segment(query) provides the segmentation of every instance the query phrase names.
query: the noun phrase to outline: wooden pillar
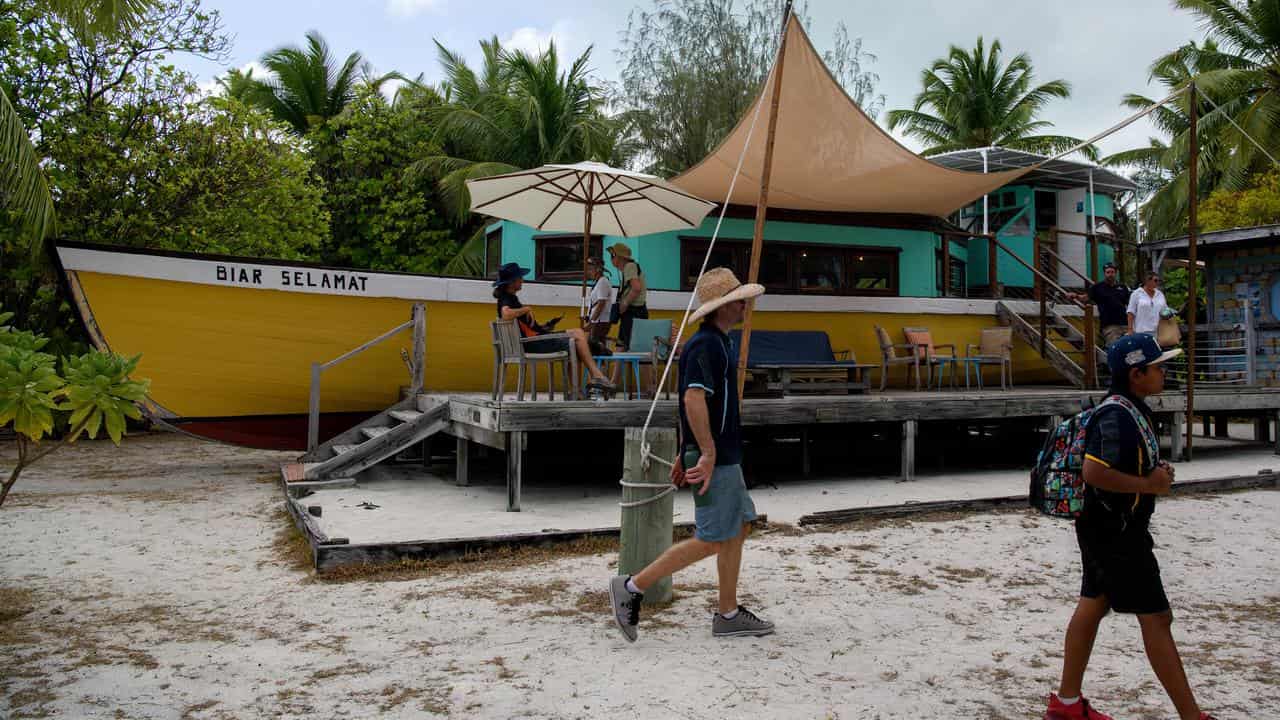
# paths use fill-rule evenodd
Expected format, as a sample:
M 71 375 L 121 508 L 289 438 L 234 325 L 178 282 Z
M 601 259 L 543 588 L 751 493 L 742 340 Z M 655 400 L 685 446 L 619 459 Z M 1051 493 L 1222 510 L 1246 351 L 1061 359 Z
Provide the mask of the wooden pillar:
M 948 298 L 951 294 L 950 255 L 949 235 L 944 232 L 941 236 L 942 261 L 942 296 Z
M 1230 415 L 1219 414 L 1214 417 L 1214 433 L 1216 437 L 1223 438 L 1229 438 L 1229 423 Z
M 1093 282 L 1097 281 L 1099 277 L 1098 268 L 1098 244 L 1096 234 L 1090 232 L 1087 237 L 1089 257 L 1089 266 L 1086 274 L 1089 280 Z
M 526 447 L 526 431 L 510 431 L 507 438 L 507 487 L 508 495 L 507 512 L 519 512 L 521 508 L 521 500 L 524 463 L 524 451 Z
M 901 458 L 901 480 L 910 481 L 914 479 L 915 471 L 915 455 L 916 439 L 918 431 L 918 420 L 907 420 L 902 423 Z
M 1198 95 L 1196 85 L 1193 81 L 1188 87 L 1187 98 L 1188 106 L 1190 148 L 1188 170 L 1188 255 L 1187 278 L 1187 322 L 1188 326 L 1186 356 L 1186 459 L 1191 460 L 1193 448 L 1192 418 L 1194 413 L 1195 358 L 1196 342 L 1197 285 L 1198 184 L 1199 143 L 1198 138 Z
M 460 436 L 456 438 L 456 462 L 455 483 L 459 486 L 469 486 L 469 458 L 470 442 L 464 437 Z
M 774 67 L 769 120 L 767 128 L 758 199 L 756 207 L 751 254 L 749 261 L 748 283 L 758 283 L 760 261 L 763 253 L 763 238 L 768 207 L 768 199 L 774 148 L 786 54 L 788 27 L 792 10 L 792 0 L 787 0 L 783 14 L 783 25 L 777 60 Z M 755 300 L 748 299 L 740 339 L 738 366 L 738 398 L 743 396 L 747 374 L 746 370 L 749 357 L 751 331 Z
M 1255 441 L 1260 442 L 1270 442 L 1270 426 L 1271 418 L 1265 415 L 1254 418 L 1254 429 Z
M 989 243 L 988 272 L 989 289 L 990 297 L 994 299 L 999 297 L 999 289 L 997 263 L 998 248 L 995 233 L 988 236 Z
M 425 384 L 425 349 L 426 335 L 425 320 L 426 306 L 421 303 L 415 303 L 412 310 L 413 332 L 412 370 L 413 374 L 410 391 L 415 395 L 422 392 Z
M 1184 415 L 1177 413 L 1172 413 L 1170 421 L 1171 461 L 1178 462 L 1185 459 L 1185 452 L 1183 428 L 1184 424 Z
M 1095 326 L 1093 303 L 1085 303 L 1084 310 L 1084 340 L 1083 344 L 1085 383 L 1086 389 L 1095 389 L 1098 383 L 1097 368 L 1096 344 L 1097 330 Z
M 1201 417 L 1203 428 L 1203 436 L 1207 438 L 1211 436 L 1211 417 L 1205 413 Z
M 1275 446 L 1274 447 L 1274 452 L 1276 455 L 1280 455 L 1280 411 L 1278 411 L 1276 415 L 1276 425 L 1274 437 Z
M 621 512 L 621 537 L 618 568 L 619 575 L 633 575 L 648 565 L 672 545 L 674 494 L 668 493 L 657 500 L 633 507 L 622 507 Z M 665 465 L 651 461 L 647 470 L 643 467 L 641 447 L 643 436 L 642 428 L 625 428 L 623 480 L 627 482 L 660 485 L 669 484 L 669 470 Z M 651 454 L 666 460 L 674 460 L 677 453 L 677 437 L 675 429 L 651 428 L 648 436 Z M 672 597 L 672 579 L 668 576 L 660 579 L 645 591 L 645 602 L 668 603 Z M 658 488 L 639 488 L 623 487 L 623 502 L 634 502 L 652 497 L 665 491 Z

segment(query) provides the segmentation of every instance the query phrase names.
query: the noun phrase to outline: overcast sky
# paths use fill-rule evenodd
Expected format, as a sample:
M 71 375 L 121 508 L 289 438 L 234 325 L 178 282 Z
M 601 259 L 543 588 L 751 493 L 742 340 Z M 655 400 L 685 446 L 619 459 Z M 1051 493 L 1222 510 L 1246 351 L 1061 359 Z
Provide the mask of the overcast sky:
M 970 48 L 978 35 L 1000 39 L 1007 54 L 1029 52 L 1040 80 L 1065 79 L 1073 86 L 1073 98 L 1053 103 L 1044 115 L 1060 133 L 1088 138 L 1126 116 L 1118 102 L 1126 91 L 1160 97 L 1160 88 L 1148 84 L 1148 67 L 1158 55 L 1201 35 L 1192 17 L 1172 9 L 1169 0 L 1075 0 L 1071 2 L 1023 2 L 1016 0 L 809 0 L 809 32 L 820 51 L 829 48 L 834 24 L 844 20 L 854 37 L 862 36 L 864 48 L 879 57 L 872 68 L 880 77 L 879 90 L 887 96 L 887 108 L 907 107 L 919 89 L 919 71 L 955 44 Z M 558 0 L 205 0 L 204 7 L 218 10 L 235 41 L 227 67 L 244 67 L 278 45 L 302 43 L 306 30 L 318 29 L 340 57 L 358 49 L 380 71 L 398 70 L 411 78 L 422 71 L 430 82 L 440 77 L 432 38 L 475 59 L 480 39 L 496 35 L 508 44 L 529 49 L 542 48 L 550 37 L 573 56 L 594 45 L 593 65 L 600 77 L 616 79 L 618 40 L 633 7 L 650 7 L 653 0 L 609 0 L 605 2 Z M 1101 143 L 1104 154 L 1144 143 L 1150 129 L 1141 122 Z M 211 63 L 191 61 L 186 64 L 206 83 L 226 69 Z

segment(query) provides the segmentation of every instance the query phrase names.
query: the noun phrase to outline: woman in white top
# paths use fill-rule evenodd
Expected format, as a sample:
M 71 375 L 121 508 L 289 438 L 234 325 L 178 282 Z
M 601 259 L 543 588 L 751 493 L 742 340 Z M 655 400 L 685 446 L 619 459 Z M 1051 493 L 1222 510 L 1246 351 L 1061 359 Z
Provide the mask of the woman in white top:
M 1143 284 L 1132 292 L 1127 308 L 1128 326 L 1128 334 L 1141 333 L 1156 333 L 1162 312 L 1168 308 L 1165 297 L 1158 287 L 1160 280 L 1158 274 L 1153 272 L 1148 274 Z
M 605 272 L 602 258 L 592 257 L 587 260 L 588 279 L 595 281 L 587 299 L 586 328 L 589 335 L 598 339 L 603 339 L 607 334 L 610 327 L 610 314 L 609 310 L 612 300 L 612 286 Z

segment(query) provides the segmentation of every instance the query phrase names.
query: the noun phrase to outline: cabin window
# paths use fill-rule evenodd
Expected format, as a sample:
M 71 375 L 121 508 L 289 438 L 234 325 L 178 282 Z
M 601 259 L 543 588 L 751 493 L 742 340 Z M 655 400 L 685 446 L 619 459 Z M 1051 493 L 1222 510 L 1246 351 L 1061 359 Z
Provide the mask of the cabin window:
M 899 286 L 899 250 L 895 248 L 815 245 L 771 241 L 765 244 L 758 280 L 771 292 L 782 294 L 842 295 L 897 295 Z M 742 240 L 718 240 L 707 268 L 727 267 L 745 282 L 749 273 L 750 243 Z M 682 290 L 693 290 L 708 243 L 703 239 L 682 239 Z
M 485 253 L 485 265 L 484 272 L 487 277 L 496 278 L 498 271 L 502 264 L 502 228 L 500 224 L 498 227 L 486 234 Z
M 535 238 L 536 248 L 535 268 L 536 278 L 541 281 L 562 281 L 566 280 L 581 281 L 583 277 L 582 235 L 555 235 L 553 236 L 540 236 Z M 592 255 L 599 257 L 603 252 L 603 237 L 592 235 L 591 240 L 590 251 Z
M 1035 202 L 1035 217 L 1037 230 L 1046 230 L 1058 226 L 1057 207 L 1057 193 L 1042 191 L 1037 191 L 1034 196 Z

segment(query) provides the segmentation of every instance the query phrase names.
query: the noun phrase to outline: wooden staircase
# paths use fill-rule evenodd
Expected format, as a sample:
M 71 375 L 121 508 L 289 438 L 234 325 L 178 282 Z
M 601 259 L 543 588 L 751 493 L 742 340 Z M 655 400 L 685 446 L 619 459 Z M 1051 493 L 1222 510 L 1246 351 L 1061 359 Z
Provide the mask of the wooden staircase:
M 355 485 L 355 475 L 392 457 L 448 427 L 449 423 L 449 404 L 445 398 L 417 395 L 396 404 L 366 421 L 338 435 L 301 457 L 301 472 L 294 472 L 295 481 L 285 476 L 289 490 L 311 487 L 338 487 Z
M 1087 345 L 1095 354 L 1099 382 L 1105 382 L 1106 364 L 1105 351 L 1091 343 L 1087 343 L 1082 332 L 1051 306 L 1046 309 L 1046 336 L 1043 346 L 1044 359 L 1065 378 L 1078 388 L 1086 388 L 1083 354 Z M 1005 302 L 997 302 L 996 313 L 1000 323 L 1011 327 L 1015 334 L 1039 353 L 1041 349 L 1041 337 L 1038 312 L 1022 311 Z

